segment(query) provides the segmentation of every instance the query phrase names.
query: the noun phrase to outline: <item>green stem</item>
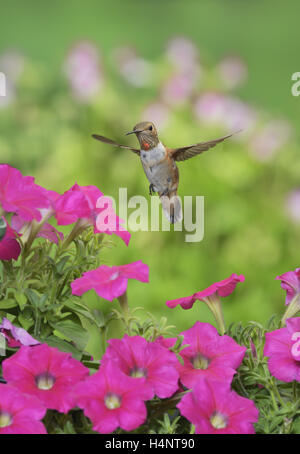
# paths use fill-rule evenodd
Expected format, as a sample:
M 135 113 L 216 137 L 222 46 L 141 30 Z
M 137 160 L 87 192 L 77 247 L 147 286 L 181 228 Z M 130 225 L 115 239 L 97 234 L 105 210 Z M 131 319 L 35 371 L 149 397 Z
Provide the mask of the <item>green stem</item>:
M 295 295 L 295 296 L 289 304 L 283 316 L 281 321 L 281 325 L 282 327 L 284 326 L 287 319 L 292 317 L 297 314 L 297 313 L 300 309 L 300 295 L 298 294 Z
M 218 328 L 221 335 L 225 335 L 226 329 L 224 319 L 221 302 L 219 297 L 217 295 L 213 295 L 208 297 L 203 299 L 203 300 L 207 305 L 213 314 L 217 323 Z
M 127 291 L 126 290 L 123 294 L 118 297 L 118 300 L 123 313 L 124 318 L 124 322 L 128 333 L 130 336 L 130 321 L 129 323 L 130 313 L 129 308 L 127 295 Z
M 89 224 L 89 222 L 85 219 L 78 219 L 73 228 L 69 234 L 63 241 L 61 245 L 61 250 L 66 249 L 71 243 Z

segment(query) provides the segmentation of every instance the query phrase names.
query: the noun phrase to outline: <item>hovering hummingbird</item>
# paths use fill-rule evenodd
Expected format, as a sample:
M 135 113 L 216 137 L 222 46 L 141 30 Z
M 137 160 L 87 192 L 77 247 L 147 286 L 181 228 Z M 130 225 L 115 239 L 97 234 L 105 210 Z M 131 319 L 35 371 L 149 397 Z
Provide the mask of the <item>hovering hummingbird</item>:
M 93 133 L 92 137 L 107 144 L 131 150 L 139 156 L 145 173 L 150 184 L 149 189 L 149 194 L 157 192 L 160 198 L 165 215 L 170 223 L 176 223 L 182 219 L 182 212 L 180 200 L 177 196 L 177 192 L 179 180 L 179 172 L 175 161 L 183 161 L 193 157 L 215 146 L 219 143 L 232 136 L 232 134 L 213 140 L 192 145 L 176 148 L 169 148 L 162 144 L 158 136 L 157 130 L 154 124 L 149 121 L 145 121 L 134 126 L 133 130 L 125 135 L 135 134 L 140 144 L 140 149 L 134 148 L 130 146 L 119 144 L 111 139 Z

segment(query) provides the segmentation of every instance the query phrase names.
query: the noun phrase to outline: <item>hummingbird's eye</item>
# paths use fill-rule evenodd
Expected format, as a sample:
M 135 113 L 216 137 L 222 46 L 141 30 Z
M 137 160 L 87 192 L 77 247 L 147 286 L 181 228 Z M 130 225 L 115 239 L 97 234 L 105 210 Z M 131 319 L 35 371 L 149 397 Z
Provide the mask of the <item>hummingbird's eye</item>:
M 150 125 L 149 130 L 152 131 L 153 129 L 152 125 L 151 127 Z

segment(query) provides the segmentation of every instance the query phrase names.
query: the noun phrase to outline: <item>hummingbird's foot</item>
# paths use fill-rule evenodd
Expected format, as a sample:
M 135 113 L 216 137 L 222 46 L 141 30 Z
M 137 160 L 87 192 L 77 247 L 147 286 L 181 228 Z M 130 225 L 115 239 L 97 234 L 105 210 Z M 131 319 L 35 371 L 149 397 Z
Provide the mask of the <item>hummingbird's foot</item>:
M 156 192 L 154 188 L 154 184 L 153 186 L 152 182 L 149 186 L 149 195 L 152 196 L 152 194 Z
M 160 196 L 168 196 L 169 194 L 169 189 L 168 188 L 166 189 L 162 192 Z

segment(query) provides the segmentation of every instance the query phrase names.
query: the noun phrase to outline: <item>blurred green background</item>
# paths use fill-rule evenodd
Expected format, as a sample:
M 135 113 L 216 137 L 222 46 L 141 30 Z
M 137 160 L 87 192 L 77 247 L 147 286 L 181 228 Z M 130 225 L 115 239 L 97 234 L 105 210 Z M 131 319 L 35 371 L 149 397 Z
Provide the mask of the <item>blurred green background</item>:
M 148 183 L 135 154 L 95 142 L 89 137 L 96 132 L 135 146 L 135 137 L 124 138 L 124 134 L 145 117 L 156 122 L 163 142 L 170 146 L 179 146 L 210 139 L 241 128 L 243 132 L 235 139 L 201 156 L 180 164 L 180 195 L 205 195 L 205 234 L 202 243 L 188 243 L 184 241 L 185 232 L 134 232 L 128 248 L 117 238 L 112 238 L 117 247 L 105 250 L 102 258 L 106 264 L 122 264 L 141 259 L 150 266 L 150 284 L 129 282 L 129 297 L 132 305 L 142 307 L 158 316 L 167 316 L 169 323 L 186 330 L 195 320 L 213 321 L 207 309 L 199 302 L 189 312 L 165 307 L 166 300 L 189 295 L 235 273 L 245 275 L 245 281 L 223 302 L 226 322 L 253 320 L 264 322 L 275 312 L 283 312 L 284 294 L 275 276 L 299 266 L 300 216 L 300 178 L 299 141 L 300 99 L 291 95 L 291 75 L 299 70 L 299 1 L 235 0 L 151 0 L 88 0 L 84 2 L 55 0 L 51 2 L 11 0 L 0 2 L 0 68 L 7 76 L 7 98 L 0 98 L 0 161 L 19 168 L 23 173 L 35 176 L 37 183 L 62 193 L 76 182 L 82 185 L 95 184 L 106 194 L 117 197 L 119 187 L 128 187 L 128 198 L 137 194 L 148 196 Z

